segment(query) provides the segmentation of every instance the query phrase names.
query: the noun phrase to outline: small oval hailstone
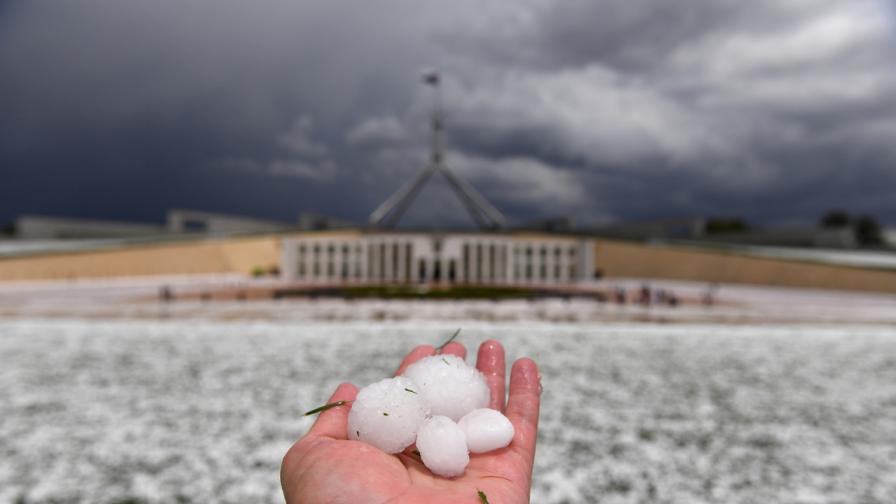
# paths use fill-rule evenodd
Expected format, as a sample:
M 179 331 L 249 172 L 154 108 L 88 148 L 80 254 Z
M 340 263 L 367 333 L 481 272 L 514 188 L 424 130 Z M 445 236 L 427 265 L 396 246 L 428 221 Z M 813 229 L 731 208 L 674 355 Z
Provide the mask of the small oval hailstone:
M 456 421 L 472 410 L 487 407 L 491 395 L 484 376 L 476 369 L 467 365 L 464 360 L 457 356 L 445 354 L 427 357 L 409 366 L 404 375 L 419 385 L 423 399 L 430 406 L 432 415 L 442 415 Z
M 463 474 L 465 469 L 469 462 L 469 455 L 465 435 L 455 422 L 446 416 L 434 416 L 423 423 L 417 435 L 416 446 L 426 467 L 435 474 L 445 477 L 454 477 Z
M 428 409 L 416 385 L 412 380 L 402 376 L 385 379 L 362 388 L 353 402 L 348 418 L 348 439 L 365 441 L 387 453 L 399 453 L 414 442 L 419 428 L 428 415 Z
M 464 416 L 458 423 L 459 428 L 464 432 L 469 451 L 473 453 L 484 453 L 503 448 L 509 445 L 513 438 L 515 431 L 513 426 L 509 419 L 497 410 L 486 408 L 481 408 L 472 411 Z

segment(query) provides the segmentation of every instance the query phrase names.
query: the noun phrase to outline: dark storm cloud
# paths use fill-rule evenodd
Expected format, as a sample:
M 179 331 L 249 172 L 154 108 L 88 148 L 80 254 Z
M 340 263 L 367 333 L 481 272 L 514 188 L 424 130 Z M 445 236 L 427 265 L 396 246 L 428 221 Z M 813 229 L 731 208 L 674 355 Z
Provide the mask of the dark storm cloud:
M 884 2 L 643 2 L 571 2 L 556 2 L 542 11 L 539 19 L 513 35 L 500 31 L 498 38 L 530 47 L 526 51 L 488 52 L 487 57 L 495 64 L 503 58 L 514 63 L 465 88 L 466 107 L 460 111 L 463 135 L 477 151 L 491 158 L 529 153 L 562 169 L 580 171 L 579 180 L 589 180 L 590 194 L 615 216 L 724 213 L 738 213 L 768 221 L 797 218 L 812 219 L 830 205 L 856 208 L 894 218 L 894 208 L 885 196 L 894 190 L 894 150 L 886 132 L 894 132 L 893 26 Z M 490 38 L 484 31 L 458 44 L 467 49 Z
M 566 213 L 582 221 L 706 214 L 736 214 L 762 221 L 812 219 L 829 207 L 844 207 L 896 221 L 896 206 L 888 197 L 896 187 L 896 105 L 892 11 L 886 0 L 817 0 L 737 2 L 729 0 L 631 1 L 540 0 L 434 3 L 393 0 L 378 2 L 195 0 L 191 2 L 87 0 L 80 2 L 19 1 L 0 6 L 0 221 L 21 213 L 61 213 L 88 217 L 158 219 L 166 207 L 190 207 L 292 220 L 302 209 L 360 219 L 425 162 L 429 97 L 416 80 L 426 66 L 442 68 L 453 167 L 517 221 Z M 422 196 L 410 223 L 456 223 L 462 210 L 439 181 Z

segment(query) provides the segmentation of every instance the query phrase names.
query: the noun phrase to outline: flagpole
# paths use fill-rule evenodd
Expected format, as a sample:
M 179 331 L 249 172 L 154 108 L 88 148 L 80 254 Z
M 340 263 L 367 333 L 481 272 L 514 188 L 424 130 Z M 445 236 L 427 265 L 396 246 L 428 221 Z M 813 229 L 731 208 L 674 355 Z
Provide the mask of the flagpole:
M 431 163 L 438 167 L 442 166 L 444 159 L 444 147 L 443 143 L 444 119 L 441 96 L 440 76 L 437 71 L 433 71 L 424 76 L 424 82 L 433 87 L 433 107 L 431 119 L 432 139 Z

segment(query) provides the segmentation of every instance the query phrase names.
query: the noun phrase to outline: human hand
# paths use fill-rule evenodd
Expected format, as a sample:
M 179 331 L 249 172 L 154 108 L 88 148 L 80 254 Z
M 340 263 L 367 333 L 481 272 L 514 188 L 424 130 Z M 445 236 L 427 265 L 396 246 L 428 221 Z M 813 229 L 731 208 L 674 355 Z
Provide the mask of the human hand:
M 433 475 L 413 452 L 413 446 L 398 454 L 391 455 L 363 442 L 347 440 L 347 421 L 351 403 L 324 411 L 305 436 L 298 440 L 284 457 L 281 469 L 281 484 L 288 504 L 360 504 L 389 502 L 439 504 L 480 503 L 479 491 L 483 492 L 491 504 L 516 504 L 529 502 L 531 479 L 536 440 L 541 388 L 537 366 L 530 358 L 516 360 L 511 371 L 509 398 L 505 406 L 505 356 L 503 346 L 495 340 L 489 340 L 480 345 L 476 367 L 484 374 L 491 393 L 490 407 L 504 413 L 514 426 L 514 437 L 509 447 L 482 454 L 470 454 L 470 462 L 462 476 L 450 479 Z M 396 373 L 400 376 L 410 364 L 437 352 L 433 346 L 423 345 L 415 348 L 405 357 Z M 353 401 L 359 389 L 349 383 L 342 383 L 327 402 Z M 463 345 L 452 341 L 441 352 L 465 358 L 466 350 Z

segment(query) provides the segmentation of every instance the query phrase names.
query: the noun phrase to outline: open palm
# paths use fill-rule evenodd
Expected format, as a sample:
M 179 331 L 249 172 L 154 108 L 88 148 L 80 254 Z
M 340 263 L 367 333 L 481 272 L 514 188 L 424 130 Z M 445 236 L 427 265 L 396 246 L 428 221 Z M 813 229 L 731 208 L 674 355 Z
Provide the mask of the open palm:
M 484 454 L 471 454 L 470 462 L 462 476 L 450 479 L 433 475 L 423 464 L 411 448 L 397 455 L 389 455 L 366 443 L 347 439 L 347 419 L 351 403 L 324 411 L 306 435 L 295 443 L 284 458 L 281 470 L 281 481 L 288 504 L 347 503 L 356 504 L 393 502 L 398 503 L 480 503 L 480 490 L 491 504 L 507 504 L 526 503 L 529 499 L 541 391 L 537 367 L 532 360 L 525 358 L 515 362 L 511 373 L 509 398 L 505 407 L 505 362 L 504 349 L 498 341 L 490 340 L 480 345 L 476 366 L 485 376 L 491 392 L 490 407 L 505 413 L 516 429 L 514 438 L 507 448 Z M 437 352 L 433 346 L 418 346 L 406 356 L 395 374 L 401 374 L 411 363 Z M 350 383 L 341 384 L 328 402 L 349 401 L 355 399 L 358 389 Z M 466 349 L 458 343 L 449 343 L 442 352 L 465 358 Z

